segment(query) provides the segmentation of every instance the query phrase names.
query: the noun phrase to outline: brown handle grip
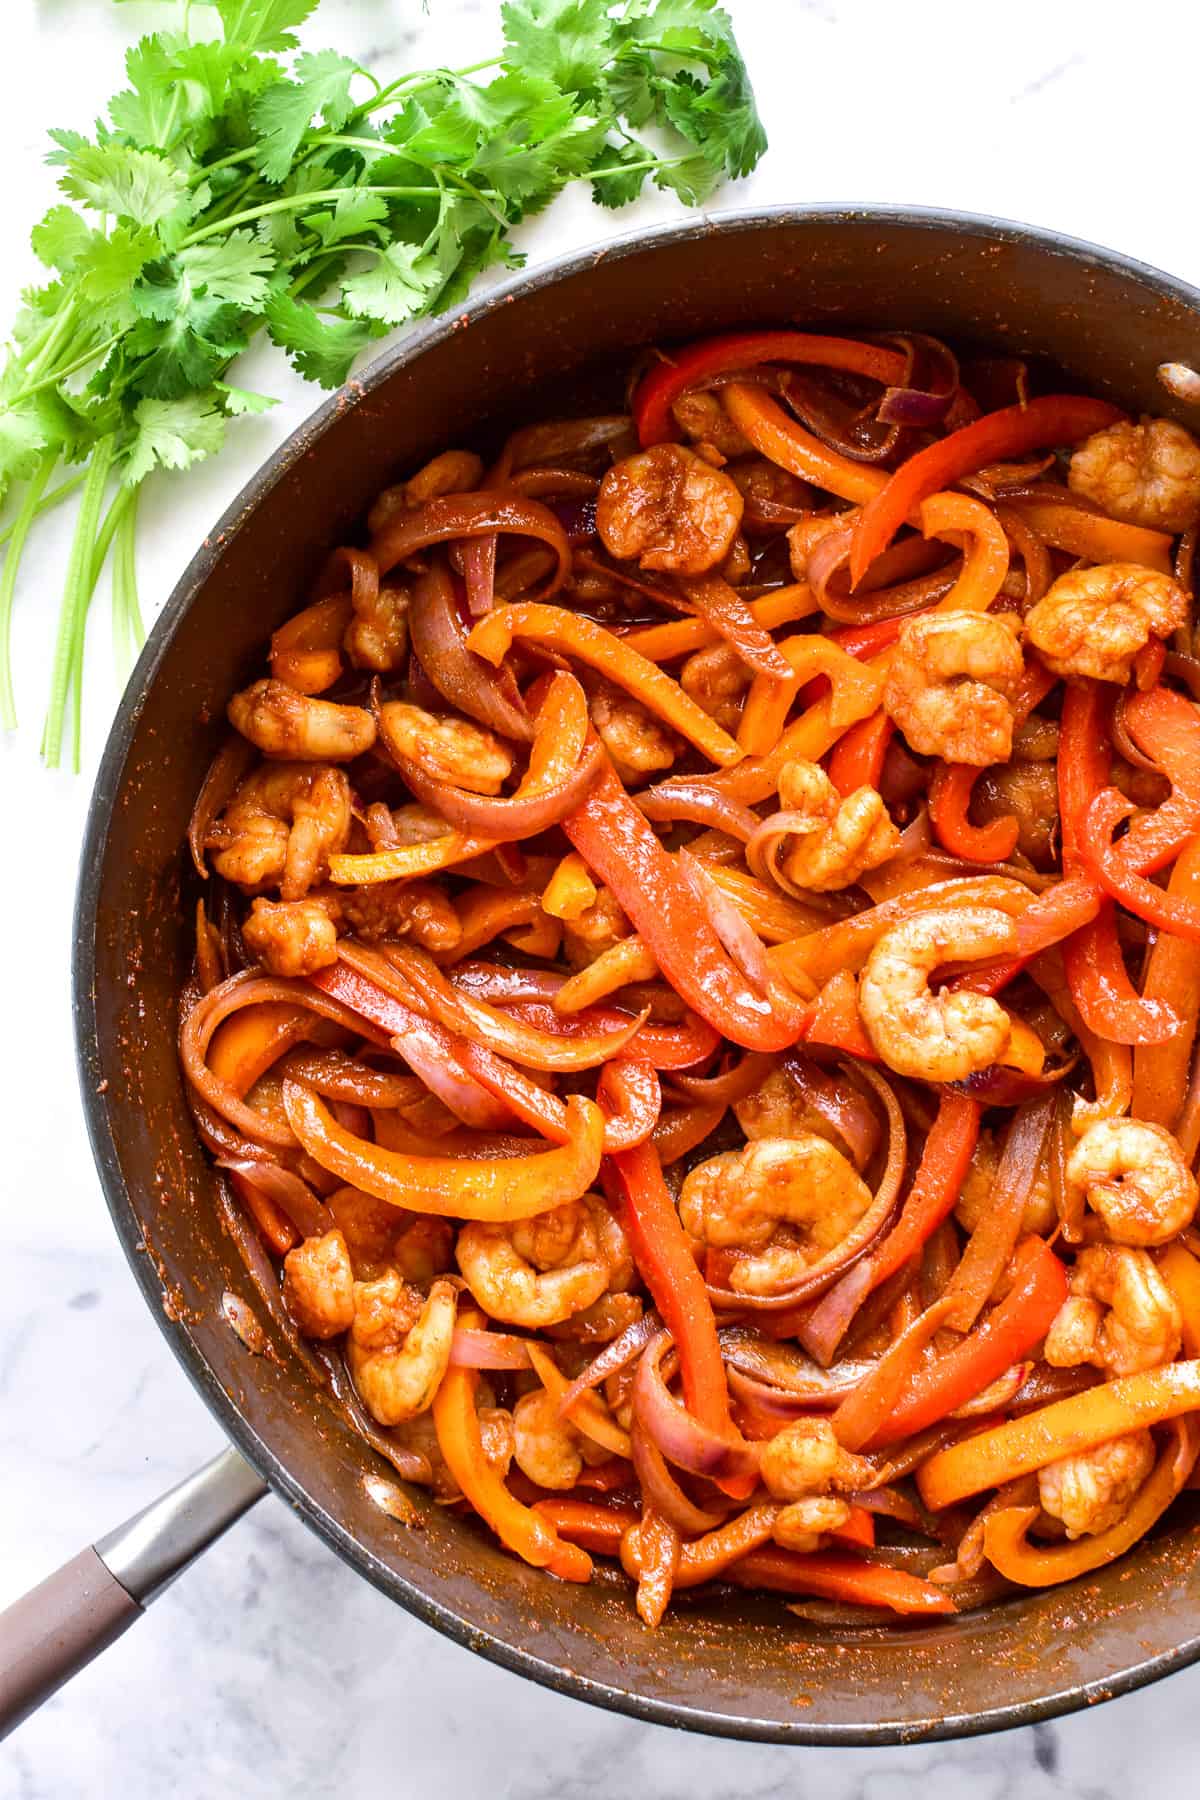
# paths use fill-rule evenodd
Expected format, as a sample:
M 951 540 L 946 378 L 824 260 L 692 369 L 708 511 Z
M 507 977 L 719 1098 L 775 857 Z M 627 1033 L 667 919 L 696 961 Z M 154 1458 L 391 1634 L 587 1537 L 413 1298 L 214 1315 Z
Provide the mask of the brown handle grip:
M 0 1614 L 0 1738 L 7 1734 L 54 1692 L 124 1632 L 143 1611 L 110 1572 L 95 1550 L 89 1546 Z

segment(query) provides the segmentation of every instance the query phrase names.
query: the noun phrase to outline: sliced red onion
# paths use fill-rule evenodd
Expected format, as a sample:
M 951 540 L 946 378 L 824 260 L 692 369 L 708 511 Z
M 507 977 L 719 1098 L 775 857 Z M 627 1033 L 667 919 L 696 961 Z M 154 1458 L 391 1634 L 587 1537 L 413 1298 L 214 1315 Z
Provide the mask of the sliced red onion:
M 698 1422 L 668 1390 L 661 1371 L 662 1358 L 672 1343 L 669 1332 L 661 1332 L 642 1354 L 634 1381 L 632 1397 L 635 1417 L 666 1459 L 691 1473 L 716 1479 L 733 1478 L 757 1473 L 758 1457 L 753 1447 L 735 1436 L 726 1436 Z
M 663 1328 L 657 1312 L 651 1311 L 633 1322 L 599 1352 L 563 1393 L 558 1408 L 560 1417 L 565 1415 L 583 1393 L 595 1388 L 610 1376 L 623 1370 Z
M 713 1514 L 693 1503 L 671 1474 L 663 1454 L 640 1424 L 635 1422 L 631 1435 L 632 1458 L 645 1503 L 655 1509 L 682 1533 L 689 1536 L 700 1536 L 717 1527 L 727 1515 L 728 1509 Z
M 751 808 L 700 779 L 686 777 L 663 783 L 631 796 L 645 817 L 653 822 L 681 821 L 706 825 L 745 843 L 759 826 L 759 819 Z
M 454 1366 L 493 1371 L 511 1371 L 531 1368 L 526 1341 L 510 1334 L 457 1325 L 453 1333 L 449 1363 Z
M 501 735 L 521 741 L 530 741 L 534 729 L 508 669 L 493 669 L 466 646 L 467 633 L 456 602 L 454 588 L 449 572 L 441 562 L 435 562 L 416 582 L 408 616 L 412 645 L 424 672 L 442 696 L 464 714 Z

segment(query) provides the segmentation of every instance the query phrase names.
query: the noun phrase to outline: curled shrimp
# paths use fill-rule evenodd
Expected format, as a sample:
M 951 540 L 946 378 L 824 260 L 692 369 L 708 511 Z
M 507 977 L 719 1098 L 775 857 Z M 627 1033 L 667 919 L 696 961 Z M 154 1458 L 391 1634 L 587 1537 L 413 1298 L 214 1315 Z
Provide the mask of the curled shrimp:
M 1129 679 L 1137 655 L 1154 639 L 1165 639 L 1188 619 L 1189 601 L 1184 589 L 1169 577 L 1135 563 L 1111 563 L 1069 571 L 1058 578 L 1025 617 L 1026 636 L 1049 669 L 1059 676 L 1083 676 L 1124 685 Z
M 589 713 L 593 726 L 623 779 L 635 783 L 641 776 L 672 767 L 680 748 L 679 740 L 640 703 L 612 684 L 604 683 L 597 686 L 589 701 Z
M 724 1152 L 694 1167 L 684 1179 L 679 1199 L 679 1215 L 686 1229 L 703 1244 L 740 1252 L 729 1275 L 729 1286 L 737 1291 L 756 1294 L 777 1291 L 800 1278 L 809 1266 L 841 1241 L 871 1205 L 871 1193 L 849 1162 L 826 1138 L 804 1131 L 788 1138 L 758 1138 L 737 1151 Z
M 1085 1191 L 1087 1203 L 1101 1216 L 1111 1239 L 1117 1244 L 1144 1246 L 1164 1244 L 1190 1224 L 1197 1209 L 1198 1186 L 1174 1137 L 1158 1125 L 1123 1118 L 1099 1120 L 1087 1128 L 1067 1162 L 1068 1181 Z
M 773 1498 L 792 1503 L 816 1496 L 856 1492 L 870 1485 L 876 1474 L 870 1463 L 840 1446 L 829 1419 L 809 1416 L 786 1425 L 763 1445 L 760 1466 L 761 1478 Z
M 609 554 L 620 559 L 638 559 L 642 568 L 698 576 L 721 564 L 731 549 L 740 526 L 744 507 L 743 497 L 731 479 L 694 452 L 676 443 L 662 443 L 617 462 L 604 476 L 597 496 L 596 528 Z
M 842 1528 L 850 1518 L 850 1508 L 846 1501 L 832 1495 L 813 1495 L 796 1500 L 781 1508 L 772 1525 L 772 1538 L 782 1547 L 803 1553 L 811 1553 L 819 1548 L 828 1534 Z
M 1160 418 L 1139 422 L 1122 421 L 1095 433 L 1076 449 L 1071 458 L 1068 478 L 1070 489 L 1097 503 L 1110 516 L 1130 523 L 1176 534 L 1200 522 L 1200 449 L 1191 433 L 1173 421 Z
M 969 1235 L 976 1230 L 991 1206 L 993 1187 L 1000 1163 L 1000 1152 L 993 1132 L 986 1128 L 981 1131 L 955 1207 L 955 1217 Z M 1034 1173 L 1021 1219 L 1021 1232 L 1047 1236 L 1056 1223 L 1057 1214 L 1049 1171 L 1045 1163 L 1041 1163 Z
M 337 961 L 337 928 L 327 909 L 313 899 L 274 902 L 259 896 L 254 900 L 241 932 L 247 952 L 272 974 L 288 978 L 304 977 Z
M 930 1081 L 953 1082 L 994 1064 L 1008 1048 L 1012 1033 L 1011 1019 L 1003 1007 L 991 997 L 966 991 L 931 992 L 929 981 L 936 968 L 948 963 L 1002 955 L 1011 950 L 1015 932 L 1010 918 L 994 907 L 931 910 L 899 922 L 880 937 L 870 954 L 859 981 L 858 1005 L 868 1036 L 883 1061 L 899 1074 Z
M 361 707 L 343 705 L 301 693 L 275 678 L 265 678 L 234 695 L 227 708 L 228 717 L 236 729 L 266 755 L 283 759 L 330 762 L 350 761 L 366 751 L 375 742 L 376 728 L 372 713 Z
M 903 620 L 883 694 L 883 707 L 916 752 L 978 767 L 1006 761 L 1011 753 L 1013 729 L 1013 698 L 1025 668 L 1019 643 L 1020 622 L 1012 615 L 951 611 L 926 614 Z
M 741 718 L 746 691 L 751 681 L 751 672 L 735 649 L 725 641 L 697 651 L 687 658 L 680 670 L 680 686 L 727 732 L 736 733 Z
M 346 653 L 354 667 L 384 673 L 399 669 L 403 663 L 408 639 L 407 620 L 411 599 L 410 591 L 395 583 L 388 583 L 366 592 L 356 593 L 353 598 L 354 615 L 346 630 L 343 641 Z
M 1092 1245 L 1080 1250 L 1069 1276 L 1069 1294 L 1052 1323 L 1045 1341 L 1045 1358 L 1052 1367 L 1068 1367 L 1091 1363 L 1112 1376 L 1130 1375 L 1174 1360 L 1181 1343 L 1182 1321 L 1179 1307 L 1148 1251 L 1110 1245 Z
M 878 791 L 866 784 L 843 798 L 821 766 L 798 758 L 785 763 L 779 774 L 780 808 L 792 815 L 781 872 L 794 887 L 819 892 L 843 889 L 890 859 L 899 843 L 899 834 Z
M 533 1329 L 558 1324 L 595 1303 L 610 1287 L 628 1287 L 633 1269 L 623 1231 L 596 1195 L 586 1195 L 534 1218 L 511 1226 L 469 1223 L 461 1228 L 456 1247 L 458 1265 L 474 1298 L 491 1318 Z
M 414 761 L 430 778 L 481 794 L 496 795 L 513 766 L 512 753 L 494 733 L 457 715 L 434 714 L 405 702 L 387 702 L 381 709 L 381 723 L 386 741 L 399 753 Z
M 355 1308 L 354 1277 L 346 1240 L 341 1230 L 336 1228 L 322 1235 L 307 1238 L 284 1257 L 283 1299 L 299 1330 L 308 1336 L 324 1340 L 339 1335 L 352 1325 Z
M 1107 1531 L 1121 1520 L 1152 1469 L 1156 1457 L 1150 1431 L 1141 1429 L 1103 1442 L 1086 1451 L 1046 1465 L 1038 1474 L 1039 1497 L 1043 1510 L 1064 1524 L 1068 1540 Z
M 375 1419 L 384 1426 L 395 1426 L 425 1411 L 430 1406 L 448 1366 L 455 1321 L 456 1291 L 451 1281 L 435 1280 L 426 1299 L 393 1269 L 376 1280 L 355 1283 L 355 1310 L 346 1345 L 346 1360 L 359 1395 Z
M 434 953 L 452 950 L 462 936 L 461 923 L 450 898 L 431 882 L 417 881 L 373 884 L 362 888 L 321 888 L 301 900 L 276 903 L 261 897 L 254 901 L 242 931 L 246 948 L 272 973 L 283 976 L 305 976 L 336 961 L 339 932 L 350 932 L 366 943 L 409 939 Z
M 423 1287 L 453 1267 L 454 1227 L 445 1219 L 407 1212 L 347 1184 L 330 1195 L 326 1203 L 344 1236 L 356 1280 L 370 1281 L 394 1268 L 406 1281 Z
M 541 1487 L 554 1491 L 570 1490 L 578 1482 L 583 1466 L 580 1435 L 570 1422 L 560 1417 L 555 1397 L 543 1388 L 522 1396 L 513 1410 L 514 1459 L 524 1474 Z
M 283 900 L 299 900 L 326 874 L 329 856 L 345 849 L 352 821 L 350 787 L 344 772 L 329 765 L 281 762 L 264 764 L 242 782 L 206 839 L 205 848 L 213 853 L 213 868 L 224 878 L 253 893 L 277 885 Z

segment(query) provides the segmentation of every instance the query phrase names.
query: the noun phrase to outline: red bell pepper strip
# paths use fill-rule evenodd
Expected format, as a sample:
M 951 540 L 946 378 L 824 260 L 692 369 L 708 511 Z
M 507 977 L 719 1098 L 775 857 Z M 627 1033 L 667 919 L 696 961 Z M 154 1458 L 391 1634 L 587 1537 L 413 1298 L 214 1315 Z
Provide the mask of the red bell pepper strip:
M 652 366 L 638 385 L 630 405 L 642 447 L 681 437 L 671 414 L 671 406 L 685 391 L 716 375 L 753 367 L 768 362 L 791 362 L 850 371 L 895 386 L 904 379 L 905 359 L 903 353 L 885 346 L 867 344 L 841 338 L 791 331 L 727 333 L 693 343 Z
M 1179 1029 L 1180 1021 L 1174 1009 L 1165 1000 L 1142 997 L 1133 986 L 1121 952 L 1112 903 L 1104 901 L 1096 918 L 1063 942 L 1064 967 L 1073 1000 L 1086 1026 L 1099 1036 L 1121 1044 L 1156 1045 L 1164 1043 Z
M 554 1528 L 561 1538 L 589 1552 L 617 1557 L 624 1534 L 639 1522 L 640 1514 L 631 1507 L 610 1507 L 600 1503 L 564 1497 L 535 1500 L 532 1511 Z
M 930 821 L 945 852 L 963 859 L 983 863 L 1006 862 L 1016 847 L 1019 835 L 1018 820 L 1010 815 L 995 819 L 982 826 L 974 824 L 968 815 L 975 784 L 982 770 L 968 764 L 938 763 L 929 788 Z
M 807 1012 L 802 1035 L 804 1041 L 834 1048 L 861 1060 L 878 1063 L 880 1059 L 865 1031 L 857 1005 L 857 987 L 854 976 L 847 970 L 842 970 L 825 983 Z
M 1103 896 L 1094 882 L 1082 875 L 1074 875 L 1053 885 L 1034 897 L 1026 911 L 1017 919 L 1017 956 L 1013 959 L 980 966 L 952 978 L 945 986 L 993 995 L 999 992 L 1040 952 L 1059 943 L 1095 918 L 1103 903 Z
M 1109 403 L 1086 397 L 1058 394 L 1034 399 L 1024 406 L 1013 406 L 985 415 L 907 459 L 892 475 L 885 488 L 865 505 L 855 525 L 850 567 L 852 584 L 860 582 L 873 559 L 889 544 L 899 528 L 928 497 L 993 462 L 1017 458 L 1039 448 L 1071 444 L 1121 420 L 1126 415 Z
M 769 1000 L 751 986 L 720 943 L 704 905 L 675 858 L 664 849 L 652 827 L 628 795 L 610 763 L 606 765 L 582 805 L 562 823 L 565 834 L 601 881 L 606 884 L 655 958 L 661 972 L 688 1005 L 726 1037 L 749 1050 L 777 1051 L 797 1041 L 798 1027 L 777 1017 Z
M 875 1516 L 863 1506 L 851 1504 L 848 1517 L 844 1524 L 831 1530 L 827 1535 L 841 1543 L 866 1548 L 874 1548 L 876 1540 Z
M 927 1137 L 916 1174 L 895 1225 L 871 1258 L 871 1291 L 896 1273 L 925 1242 L 954 1208 L 977 1143 L 981 1110 L 979 1103 L 954 1089 L 941 1089 L 938 1112 Z
M 957 1610 L 948 1590 L 913 1574 L 832 1550 L 805 1554 L 767 1546 L 751 1551 L 730 1570 L 725 1578 L 743 1587 L 815 1596 L 854 1605 L 884 1608 L 905 1616 L 951 1615 Z
M 1108 894 L 1134 913 L 1164 931 L 1191 942 L 1200 942 L 1200 900 L 1164 891 L 1152 881 L 1128 869 L 1128 859 L 1120 854 L 1123 846 L 1112 844 L 1113 829 L 1137 809 L 1115 789 L 1107 788 L 1093 800 L 1085 820 L 1081 846 L 1086 865 Z
M 983 1391 L 1030 1351 L 1044 1336 L 1068 1293 L 1066 1269 L 1041 1238 L 1030 1236 L 1019 1245 L 1014 1257 L 1012 1285 L 1005 1296 L 973 1331 L 944 1355 L 919 1367 L 884 1425 L 875 1433 L 868 1448 L 880 1448 L 912 1436 L 933 1425 Z
M 1138 745 L 1158 764 L 1173 786 L 1169 798 L 1154 811 L 1139 817 L 1113 852 L 1114 864 L 1141 875 L 1150 874 L 1167 865 L 1200 827 L 1200 711 L 1192 701 L 1172 689 L 1157 687 L 1148 692 L 1130 695 L 1125 702 L 1125 723 Z
M 895 730 L 894 722 L 882 708 L 850 727 L 834 747 L 829 757 L 827 773 L 834 786 L 841 795 L 848 795 L 865 785 L 878 789 L 888 748 Z
M 1057 773 L 1064 873 L 1071 874 L 1080 867 L 1079 837 L 1089 804 L 1109 780 L 1112 748 L 1109 735 L 1110 697 L 1100 682 L 1079 680 L 1066 683 L 1061 714 Z
M 713 1430 L 734 1435 L 725 1372 L 711 1301 L 663 1177 L 658 1155 L 652 1144 L 646 1143 L 609 1157 L 604 1166 L 606 1178 L 611 1170 L 622 1221 L 638 1269 L 677 1348 L 686 1407 L 700 1423 Z

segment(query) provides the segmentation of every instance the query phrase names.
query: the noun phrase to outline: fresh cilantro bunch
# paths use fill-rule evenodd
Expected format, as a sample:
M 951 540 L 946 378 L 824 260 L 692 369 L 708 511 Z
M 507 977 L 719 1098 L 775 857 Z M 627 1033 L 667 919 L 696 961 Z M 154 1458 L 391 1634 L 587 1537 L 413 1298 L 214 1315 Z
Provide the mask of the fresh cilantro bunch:
M 729 16 L 710 0 L 505 0 L 502 55 L 470 69 L 420 71 L 382 87 L 366 68 L 333 51 L 299 52 L 293 30 L 314 12 L 318 0 L 183 0 L 181 27 L 144 37 L 126 56 L 128 82 L 90 139 L 70 130 L 52 132 L 64 199 L 33 230 L 33 248 L 53 278 L 25 294 L 0 382 L 0 495 L 17 485 L 0 576 L 0 723 L 15 726 L 8 633 L 23 547 L 39 514 L 77 495 L 43 745 L 46 762 L 58 765 L 69 711 L 78 768 L 84 637 L 90 599 L 110 554 L 117 661 L 127 673 L 142 635 L 134 570 L 139 485 L 155 467 L 183 470 L 221 449 L 229 420 L 274 404 L 227 381 L 229 365 L 263 327 L 305 377 L 332 388 L 344 380 L 356 356 L 392 328 L 456 303 L 490 264 L 520 265 L 509 232 L 573 181 L 586 178 L 599 205 L 623 206 L 649 181 L 696 205 L 724 178 L 748 174 L 766 145 Z M 635 135 L 649 126 L 673 146 L 665 155 Z

